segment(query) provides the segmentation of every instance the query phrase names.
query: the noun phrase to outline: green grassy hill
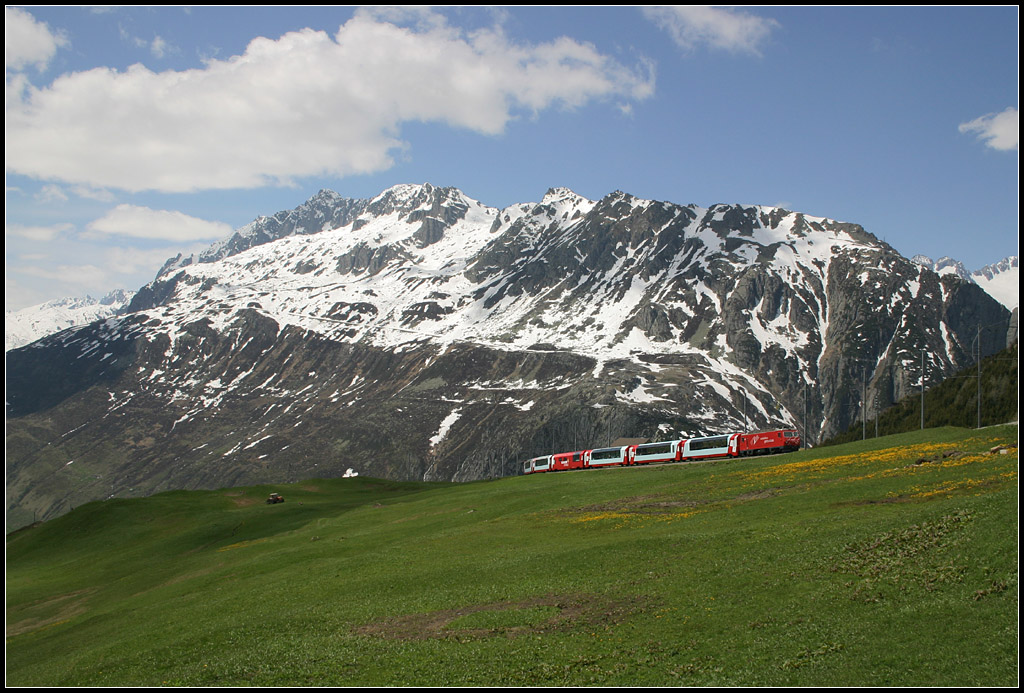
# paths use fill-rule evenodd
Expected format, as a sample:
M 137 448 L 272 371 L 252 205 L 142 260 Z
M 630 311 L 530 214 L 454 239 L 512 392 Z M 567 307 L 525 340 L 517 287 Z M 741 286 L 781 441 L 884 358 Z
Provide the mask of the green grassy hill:
M 1017 442 L 1016 426 L 981 430 L 939 429 L 755 460 L 545 474 L 457 485 L 397 483 L 364 478 L 320 480 L 285 486 L 160 494 L 149 498 L 91 503 L 51 522 L 17 531 L 7 539 L 7 684 L 16 686 L 299 685 L 797 685 L 1015 685 L 1017 678 L 1017 453 L 987 454 L 992 445 Z M 284 494 L 284 504 L 263 504 L 270 490 Z

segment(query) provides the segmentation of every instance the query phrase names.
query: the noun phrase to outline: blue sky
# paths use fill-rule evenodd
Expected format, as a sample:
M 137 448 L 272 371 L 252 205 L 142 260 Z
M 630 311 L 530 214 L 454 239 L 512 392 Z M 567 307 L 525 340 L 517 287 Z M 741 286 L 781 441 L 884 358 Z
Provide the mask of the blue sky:
M 770 205 L 859 224 L 906 255 L 953 256 L 974 269 L 1018 253 L 1018 7 L 861 8 L 594 8 L 560 7 L 448 8 L 7 7 L 5 11 L 6 309 L 16 309 L 51 299 L 141 287 L 173 254 L 198 250 L 258 216 L 295 207 L 323 187 L 350 197 L 370 197 L 399 182 L 454 186 L 491 207 L 540 200 L 549 187 L 566 186 L 593 200 L 619 189 L 639 197 L 705 206 L 721 202 Z

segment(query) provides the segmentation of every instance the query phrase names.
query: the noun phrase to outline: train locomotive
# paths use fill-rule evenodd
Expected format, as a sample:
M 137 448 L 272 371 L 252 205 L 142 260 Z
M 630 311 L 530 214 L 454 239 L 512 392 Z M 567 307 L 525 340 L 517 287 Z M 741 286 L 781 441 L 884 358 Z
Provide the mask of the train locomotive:
M 523 462 L 522 470 L 524 474 L 594 468 L 694 461 L 718 458 L 737 457 L 782 453 L 799 450 L 801 446 L 801 437 L 796 429 L 780 429 L 753 433 L 734 433 L 705 437 L 561 453 L 533 458 Z

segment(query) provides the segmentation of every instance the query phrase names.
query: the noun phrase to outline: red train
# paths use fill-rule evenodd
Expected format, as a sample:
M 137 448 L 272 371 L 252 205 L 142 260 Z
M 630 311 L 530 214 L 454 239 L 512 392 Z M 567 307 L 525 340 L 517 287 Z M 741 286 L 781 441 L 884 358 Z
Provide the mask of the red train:
M 533 458 L 523 463 L 523 474 L 603 467 L 691 461 L 706 459 L 771 454 L 795 451 L 801 447 L 801 437 L 796 429 L 782 429 L 773 431 L 750 433 L 734 433 L 715 436 L 569 452 Z

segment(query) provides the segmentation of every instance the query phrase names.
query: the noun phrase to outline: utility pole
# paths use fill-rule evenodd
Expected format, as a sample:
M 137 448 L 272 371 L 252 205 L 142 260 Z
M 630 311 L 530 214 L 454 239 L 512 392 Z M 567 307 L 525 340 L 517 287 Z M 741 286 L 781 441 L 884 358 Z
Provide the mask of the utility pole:
M 921 355 L 921 370 L 920 391 L 921 403 L 920 426 L 921 430 L 924 430 L 925 408 L 924 390 L 925 372 L 925 350 L 922 348 Z
M 808 387 L 805 380 L 804 397 L 804 425 L 803 429 L 805 444 L 806 448 L 809 441 L 808 420 L 808 393 L 807 391 Z
M 981 326 L 979 325 L 977 329 L 977 341 L 978 347 L 976 359 L 977 357 L 977 428 L 981 429 L 981 346 L 980 336 L 981 332 Z
M 867 381 L 872 372 L 874 367 L 877 367 L 877 360 L 857 357 L 850 357 L 850 360 L 869 364 L 862 374 L 862 396 L 860 401 L 862 425 L 862 440 L 866 440 L 866 423 L 868 412 L 868 404 L 866 400 L 866 387 Z
M 866 390 L 866 372 L 862 379 L 862 440 L 866 440 L 866 419 L 867 413 Z

